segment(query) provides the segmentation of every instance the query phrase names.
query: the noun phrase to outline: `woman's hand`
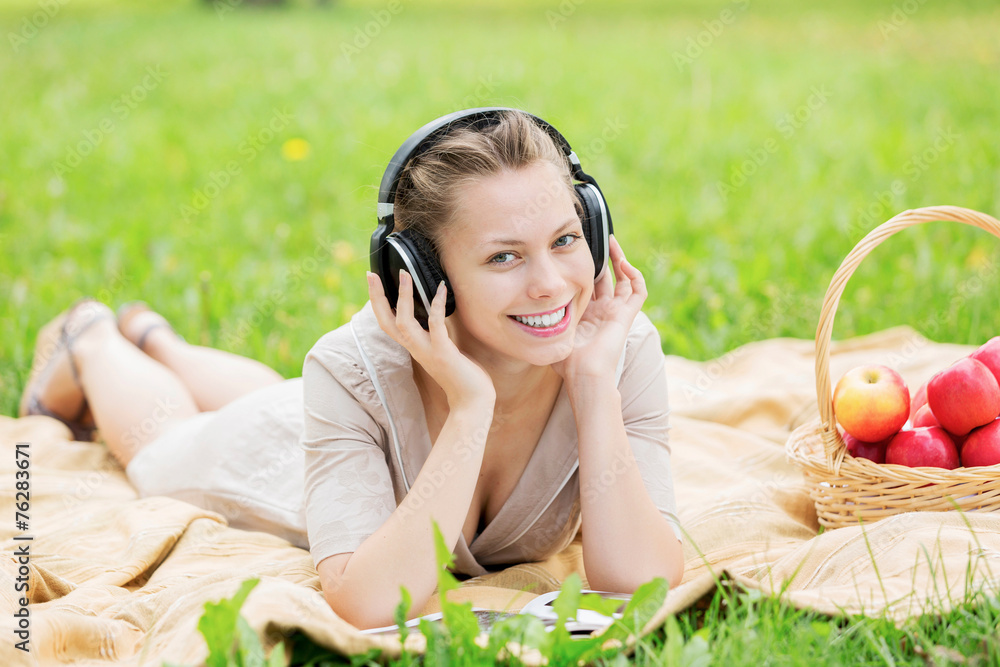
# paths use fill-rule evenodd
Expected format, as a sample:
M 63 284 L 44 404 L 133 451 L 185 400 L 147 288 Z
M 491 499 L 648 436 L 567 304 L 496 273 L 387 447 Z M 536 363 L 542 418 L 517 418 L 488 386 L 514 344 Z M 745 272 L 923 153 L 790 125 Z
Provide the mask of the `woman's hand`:
M 413 279 L 405 270 L 400 270 L 399 291 L 395 315 L 386 297 L 381 281 L 377 275 L 371 272 L 367 273 L 370 300 L 379 325 L 390 337 L 404 347 L 416 361 L 445 392 L 450 408 L 455 408 L 462 404 L 481 399 L 492 406 L 495 401 L 496 394 L 492 379 L 481 366 L 461 352 L 450 338 L 445 322 L 446 287 L 442 281 L 432 299 L 428 320 L 428 330 L 424 330 L 420 323 L 413 316 Z
M 621 354 L 630 328 L 647 296 L 645 282 L 641 273 L 629 263 L 613 234 L 610 238 L 610 260 L 616 278 L 613 286 L 609 270 L 595 286 L 592 298 L 578 324 L 572 350 L 568 357 L 552 366 L 570 385 L 580 380 L 613 378 Z

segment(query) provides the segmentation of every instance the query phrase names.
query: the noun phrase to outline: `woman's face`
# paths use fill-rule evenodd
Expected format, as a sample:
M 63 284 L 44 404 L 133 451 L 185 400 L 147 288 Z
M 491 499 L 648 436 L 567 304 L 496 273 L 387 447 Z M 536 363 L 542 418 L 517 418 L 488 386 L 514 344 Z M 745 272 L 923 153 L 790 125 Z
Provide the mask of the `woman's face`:
M 541 367 L 565 359 L 571 351 L 577 325 L 593 293 L 595 267 L 571 193 L 553 164 L 541 161 L 517 170 L 479 179 L 460 189 L 454 221 L 442 235 L 440 259 L 454 292 L 456 308 L 451 327 L 461 348 L 479 359 L 522 361 Z

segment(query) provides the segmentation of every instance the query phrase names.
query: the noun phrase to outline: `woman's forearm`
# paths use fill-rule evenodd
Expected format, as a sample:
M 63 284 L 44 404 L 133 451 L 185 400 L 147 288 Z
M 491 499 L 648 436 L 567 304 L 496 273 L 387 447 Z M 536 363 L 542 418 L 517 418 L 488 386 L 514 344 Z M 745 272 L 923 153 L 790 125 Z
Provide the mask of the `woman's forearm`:
M 658 576 L 666 578 L 672 586 L 679 583 L 683 570 L 683 557 L 681 547 L 668 521 L 664 519 L 647 492 L 629 443 L 622 416 L 621 397 L 612 378 L 585 378 L 570 384 L 568 392 L 577 423 L 584 563 L 589 585 L 594 589 L 631 593 L 640 585 Z
M 450 550 L 457 544 L 469 510 L 479 476 L 486 439 L 492 421 L 493 405 L 484 402 L 452 410 L 409 492 L 387 521 L 360 545 L 350 558 L 335 590 L 324 591 L 327 601 L 338 615 L 359 628 L 378 627 L 394 623 L 394 612 L 400 600 L 400 587 L 405 585 L 411 596 L 409 619 L 419 614 L 436 588 L 437 577 L 432 520 L 436 521 Z

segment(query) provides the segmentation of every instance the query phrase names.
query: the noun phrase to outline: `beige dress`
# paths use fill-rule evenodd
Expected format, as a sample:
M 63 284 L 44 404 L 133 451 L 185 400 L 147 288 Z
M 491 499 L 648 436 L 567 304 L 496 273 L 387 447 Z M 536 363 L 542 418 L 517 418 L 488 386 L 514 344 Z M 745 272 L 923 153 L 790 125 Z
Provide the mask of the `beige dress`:
M 331 555 L 355 551 L 392 513 L 409 491 L 431 449 L 422 400 L 413 380 L 410 354 L 380 330 L 369 303 L 349 323 L 323 336 L 305 357 L 303 376 L 259 390 L 216 411 L 195 415 L 145 447 L 129 464 L 125 473 L 142 496 L 168 495 L 223 514 L 234 527 L 270 532 L 310 550 L 315 564 Z M 477 576 L 510 564 L 543 559 L 569 545 L 581 524 L 576 427 L 568 397 L 563 389 L 558 396 L 548 422 L 520 480 L 495 518 L 468 544 L 462 534 L 455 550 L 455 572 Z M 668 414 L 664 360 L 656 328 L 641 312 L 630 332 L 618 369 L 624 421 L 632 449 L 651 499 L 678 532 L 668 442 Z

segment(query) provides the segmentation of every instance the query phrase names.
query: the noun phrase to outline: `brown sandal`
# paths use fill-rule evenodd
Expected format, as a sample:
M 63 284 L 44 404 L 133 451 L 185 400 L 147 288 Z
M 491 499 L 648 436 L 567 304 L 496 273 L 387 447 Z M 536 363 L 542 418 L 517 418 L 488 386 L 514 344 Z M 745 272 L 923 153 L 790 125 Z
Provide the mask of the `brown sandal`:
M 41 330 L 37 338 L 32 368 L 19 407 L 19 416 L 42 415 L 54 418 L 66 425 L 72 432 L 75 441 L 92 441 L 96 430 L 85 395 L 79 413 L 71 419 L 55 413 L 43 404 L 39 396 L 40 390 L 50 379 L 55 367 L 52 362 L 59 352 L 65 349 L 74 381 L 82 391 L 78 366 L 74 356 L 72 346 L 76 338 L 96 322 L 111 318 L 110 314 L 98 313 L 80 327 L 76 328 L 70 326 L 77 311 L 88 303 L 104 305 L 88 296 L 80 299 Z M 53 330 L 58 327 L 57 339 L 53 334 Z M 53 345 L 46 345 L 50 340 Z
M 139 349 L 144 351 L 144 345 L 149 334 L 154 330 L 160 328 L 167 328 L 183 341 L 184 339 L 174 329 L 164 317 L 150 308 L 146 302 L 142 301 L 133 301 L 121 305 L 116 312 L 119 331 L 124 335 L 127 327 L 131 319 L 135 316 L 145 312 L 153 313 L 158 316 L 159 320 L 152 323 L 145 329 L 141 333 L 135 344 Z

